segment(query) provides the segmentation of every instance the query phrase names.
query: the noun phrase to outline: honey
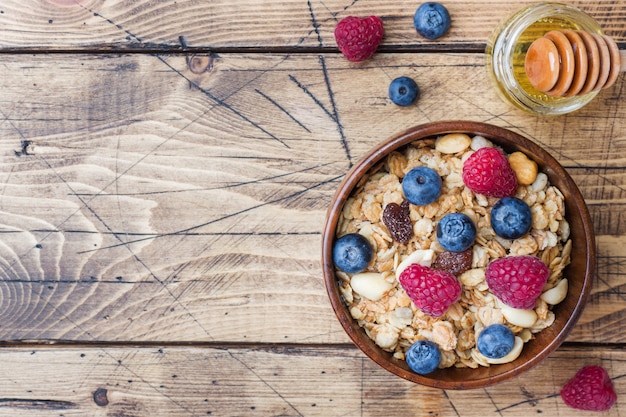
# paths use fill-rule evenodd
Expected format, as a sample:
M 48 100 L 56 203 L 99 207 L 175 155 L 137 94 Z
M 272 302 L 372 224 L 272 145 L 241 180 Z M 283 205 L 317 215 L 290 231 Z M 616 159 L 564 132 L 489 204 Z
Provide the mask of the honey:
M 565 114 L 583 107 L 597 95 L 598 91 L 592 91 L 581 96 L 565 97 L 553 97 L 537 90 L 532 86 L 525 72 L 524 64 L 526 53 L 531 43 L 551 30 L 561 30 L 565 29 L 582 30 L 593 33 L 602 34 L 601 28 L 595 20 L 578 8 L 560 3 L 541 3 L 526 7 L 513 15 L 500 25 L 493 33 L 486 48 L 487 66 L 490 76 L 498 92 L 504 99 L 517 107 L 535 114 L 548 115 Z

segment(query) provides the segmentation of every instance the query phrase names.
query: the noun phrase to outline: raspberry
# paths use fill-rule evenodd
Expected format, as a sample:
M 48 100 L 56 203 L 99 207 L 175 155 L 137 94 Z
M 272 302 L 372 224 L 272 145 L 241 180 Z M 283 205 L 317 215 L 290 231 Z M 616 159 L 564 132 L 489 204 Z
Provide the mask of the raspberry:
M 613 384 L 606 370 L 599 366 L 585 366 L 578 371 L 566 384 L 562 389 L 560 394 L 564 402 L 569 406 L 576 409 L 591 411 L 605 411 L 610 409 L 616 401 L 617 397 Z
M 550 274 L 550 270 L 539 258 L 529 255 L 522 255 L 520 256 L 510 256 L 497 259 L 491 262 L 487 267 L 485 272 L 486 282 L 492 293 L 508 306 L 521 309 L 533 309 L 536 299 L 540 296 L 543 288 Z
M 454 275 L 448 272 L 435 270 L 419 264 L 411 264 L 400 274 L 399 281 L 406 292 L 416 306 L 425 313 L 434 317 L 439 317 L 443 315 L 450 306 L 458 300 L 461 292 L 461 285 Z
M 514 195 L 517 187 L 517 178 L 508 161 L 503 152 L 495 148 L 487 147 L 479 149 L 470 156 L 465 162 L 463 166 L 463 181 L 468 188 L 474 192 L 480 194 L 490 197 L 500 198 Z
M 337 44 L 342 53 L 346 56 L 349 61 L 356 62 L 362 61 L 367 59 L 373 55 L 381 41 L 384 33 L 383 24 L 382 20 L 376 16 L 371 16 L 364 18 L 353 16 L 349 16 L 342 19 L 336 26 L 334 33 Z

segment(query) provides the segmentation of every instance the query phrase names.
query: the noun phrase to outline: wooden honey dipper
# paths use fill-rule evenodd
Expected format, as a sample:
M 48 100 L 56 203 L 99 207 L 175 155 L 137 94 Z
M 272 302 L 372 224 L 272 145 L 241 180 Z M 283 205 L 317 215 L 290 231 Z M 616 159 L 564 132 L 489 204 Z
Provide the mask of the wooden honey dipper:
M 525 72 L 531 84 L 538 90 L 554 97 L 566 97 L 585 94 L 591 91 L 609 87 L 614 84 L 620 71 L 626 71 L 626 51 L 620 51 L 614 40 L 608 36 L 591 33 L 580 30 L 554 30 L 547 33 L 542 37 L 537 39 L 530 45 L 525 58 Z

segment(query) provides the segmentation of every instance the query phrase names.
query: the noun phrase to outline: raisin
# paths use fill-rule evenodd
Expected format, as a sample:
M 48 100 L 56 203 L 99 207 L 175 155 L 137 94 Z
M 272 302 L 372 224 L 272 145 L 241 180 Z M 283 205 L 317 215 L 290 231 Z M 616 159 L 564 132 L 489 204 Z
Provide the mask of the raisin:
M 409 205 L 408 201 L 404 201 L 401 206 L 396 203 L 389 203 L 385 208 L 383 214 L 383 221 L 393 239 L 401 243 L 405 243 L 409 241 L 413 235 L 413 226 L 409 216 Z
M 454 252 L 446 251 L 439 254 L 435 259 L 432 265 L 433 269 L 441 270 L 449 272 L 456 276 L 457 276 L 470 269 L 472 265 L 473 252 L 471 247 L 461 252 Z

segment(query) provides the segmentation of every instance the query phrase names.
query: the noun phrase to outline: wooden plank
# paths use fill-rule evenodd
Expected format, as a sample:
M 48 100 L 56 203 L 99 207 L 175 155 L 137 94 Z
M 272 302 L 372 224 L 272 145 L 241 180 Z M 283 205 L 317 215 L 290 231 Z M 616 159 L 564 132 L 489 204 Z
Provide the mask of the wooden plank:
M 533 4 L 534 0 L 511 2 L 492 0 L 469 3 L 462 0 L 448 0 L 445 4 L 454 20 L 449 34 L 433 43 L 418 36 L 413 26 L 413 16 L 418 3 L 406 2 L 352 2 L 341 0 L 273 0 L 260 3 L 255 0 L 245 0 L 234 2 L 227 0 L 200 1 L 196 0 L 137 2 L 110 0 L 91 2 L 84 0 L 4 0 L 0 9 L 0 50 L 30 49 L 41 50 L 74 50 L 89 49 L 148 50 L 181 49 L 181 36 L 187 46 L 193 48 L 330 48 L 336 50 L 333 32 L 338 20 L 347 15 L 365 16 L 374 14 L 383 17 L 386 33 L 382 48 L 407 48 L 418 50 L 467 47 L 482 49 L 491 33 L 499 22 L 526 5 Z M 583 9 L 600 23 L 607 33 L 623 43 L 626 39 L 623 17 L 626 13 L 626 4 L 610 0 L 603 0 L 592 3 L 579 0 L 568 3 Z
M 351 347 L 308 347 L 304 346 L 253 348 L 248 349 L 199 347 L 98 347 L 4 348 L 0 350 L 4 379 L 0 401 L 0 416 L 22 417 L 47 416 L 151 416 L 156 415 L 179 416 L 321 416 L 325 417 L 399 415 L 425 416 L 429 415 L 474 416 L 502 415 L 510 417 L 536 415 L 576 417 L 588 414 L 568 408 L 559 397 L 560 388 L 580 367 L 591 364 L 604 366 L 612 378 L 618 397 L 617 403 L 605 416 L 623 416 L 626 387 L 623 380 L 626 370 L 625 351 L 605 348 L 570 347 L 560 349 L 532 370 L 514 379 L 489 388 L 465 391 L 446 391 L 415 385 L 389 373 Z
M 625 84 L 624 78 L 585 108 L 565 117 L 537 118 L 502 102 L 488 82 L 481 54 L 381 54 L 357 69 L 337 55 L 237 54 L 202 56 L 144 54 L 124 55 L 0 55 L 0 228 L 3 238 L 0 247 L 0 340 L 279 342 L 304 343 L 347 343 L 327 301 L 319 263 L 320 232 L 327 206 L 340 179 L 354 162 L 381 140 L 412 125 L 446 119 L 486 121 L 521 133 L 549 149 L 571 172 L 589 203 L 598 236 L 598 275 L 591 302 L 571 340 L 613 342 L 625 341 L 622 290 L 626 270 L 621 249 L 626 241 L 624 213 L 626 108 L 617 97 Z M 423 92 L 416 107 L 395 107 L 386 96 L 389 81 L 400 74 L 415 77 Z

